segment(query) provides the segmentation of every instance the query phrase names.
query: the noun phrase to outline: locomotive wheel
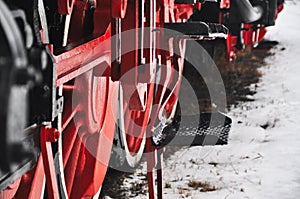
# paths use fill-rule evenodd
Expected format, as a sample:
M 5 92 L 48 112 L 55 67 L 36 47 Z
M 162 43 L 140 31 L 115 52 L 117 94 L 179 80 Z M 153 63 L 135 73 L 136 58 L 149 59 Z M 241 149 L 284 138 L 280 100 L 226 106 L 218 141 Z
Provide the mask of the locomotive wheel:
M 179 91 L 181 80 L 181 76 L 179 80 L 178 74 L 179 76 L 181 73 L 174 72 L 173 68 L 170 66 L 167 68 L 172 68 L 171 71 L 172 71 L 171 74 L 172 74 L 169 78 L 169 83 L 167 84 L 167 88 L 163 88 L 163 86 L 160 86 L 162 90 L 166 89 L 165 91 L 165 95 L 169 97 L 163 102 L 160 108 L 160 110 L 158 114 L 158 118 L 163 124 L 167 124 L 171 123 L 175 115 L 176 110 L 177 108 Z M 164 73 L 166 72 L 161 70 L 166 70 L 166 68 L 165 68 L 157 71 L 160 73 Z M 172 88 L 173 92 L 170 90 L 168 89 L 171 88 Z M 161 74 L 158 76 L 162 76 Z M 162 83 L 161 83 L 162 85 L 164 84 Z M 171 94 L 169 93 L 172 92 Z
M 174 117 L 176 112 L 178 101 L 178 93 L 175 94 L 171 94 L 168 98 L 161 106 L 158 114 L 158 118 L 160 122 L 164 124 L 168 124 L 172 122 L 172 120 Z M 161 69 L 160 68 L 157 72 L 156 76 L 159 77 L 156 81 L 156 84 L 160 86 L 158 86 L 158 92 L 162 92 L 162 91 L 167 88 L 163 88 L 163 86 L 159 85 Z M 168 89 L 167 92 L 169 92 Z M 177 94 L 177 96 L 175 95 Z
M 159 119 L 165 123 L 166 124 L 168 124 L 172 122 L 175 115 L 177 109 L 178 101 L 177 97 L 176 97 L 172 95 L 170 99 L 164 104 L 163 112 L 159 114 Z
M 126 159 L 128 166 L 132 167 L 136 167 L 140 161 L 145 148 L 146 140 L 146 131 L 151 111 L 154 88 L 154 84 L 149 84 L 148 89 L 146 107 L 145 111 L 138 111 L 129 109 L 129 105 L 124 96 L 122 86 L 120 86 L 119 93 L 119 118 L 118 123 L 119 131 L 119 135 L 122 143 L 121 144 L 124 148 Z
M 117 84 L 112 82 L 109 77 L 99 77 L 95 76 L 92 70 L 78 77 L 73 81 L 63 86 L 63 93 L 65 100 L 65 107 L 62 118 L 62 158 L 64 171 L 65 182 L 67 193 L 70 198 L 75 198 L 96 197 L 99 195 L 102 183 L 105 176 L 110 156 L 114 133 L 115 122 L 117 109 L 111 105 L 117 104 Z
M 184 64 L 184 60 L 186 47 L 186 42 L 184 41 L 176 41 L 179 42 L 173 46 L 176 46 L 176 50 L 178 53 L 178 55 L 174 55 L 176 61 L 175 61 L 173 66 L 172 67 L 172 72 L 171 81 L 168 86 L 173 89 L 173 91 L 166 101 L 162 106 L 163 108 L 163 112 L 159 114 L 159 119 L 163 119 L 167 125 L 168 124 L 171 123 L 176 114 L 178 110 L 178 101 L 181 84 L 182 80 Z
M 26 191 L 20 194 L 17 193 L 24 180 L 21 177 L 25 172 L 29 170 L 31 165 L 24 167 L 25 163 L 30 161 L 30 159 L 23 159 L 26 150 L 23 147 L 23 140 L 25 137 L 24 129 L 28 123 L 28 95 L 29 87 L 27 84 L 26 71 L 28 64 L 26 49 L 22 39 L 22 35 L 18 26 L 11 12 L 4 2 L 0 0 L 0 84 L 0 126 L 1 130 L 0 137 L 0 148 L 1 152 L 0 163 L 0 191 L 0 198 L 11 198 L 21 196 L 20 198 L 24 198 L 28 195 Z M 21 73 L 24 79 L 22 83 L 17 81 L 18 72 L 24 72 L 26 73 Z M 40 188 L 36 188 L 36 191 L 39 192 Z M 36 195 L 42 196 L 38 193 Z M 16 157 L 20 158 L 19 161 Z M 44 184 L 41 181 L 40 184 Z

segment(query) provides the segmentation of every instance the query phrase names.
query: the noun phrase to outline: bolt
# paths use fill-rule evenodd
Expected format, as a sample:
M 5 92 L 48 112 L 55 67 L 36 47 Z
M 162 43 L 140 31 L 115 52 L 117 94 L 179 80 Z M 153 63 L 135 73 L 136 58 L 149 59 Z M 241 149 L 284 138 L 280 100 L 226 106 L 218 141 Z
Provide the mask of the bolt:
M 42 96 L 45 98 L 49 97 L 50 93 L 50 89 L 48 85 L 44 85 L 42 89 L 43 89 L 42 93 L 43 92 Z
M 48 128 L 47 131 L 47 141 L 51 142 L 55 142 L 59 139 L 60 135 L 60 132 L 55 128 Z

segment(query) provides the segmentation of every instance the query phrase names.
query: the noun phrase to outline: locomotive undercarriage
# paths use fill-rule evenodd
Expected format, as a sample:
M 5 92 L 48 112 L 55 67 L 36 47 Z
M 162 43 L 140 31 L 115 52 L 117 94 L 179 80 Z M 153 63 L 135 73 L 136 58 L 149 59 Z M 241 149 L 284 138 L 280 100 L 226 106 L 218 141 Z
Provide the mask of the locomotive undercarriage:
M 0 198 L 40 198 L 47 194 L 49 198 L 98 198 L 108 166 L 125 167 L 133 167 L 138 164 L 144 151 L 146 151 L 149 198 L 155 198 L 155 183 L 154 172 L 157 167 L 157 196 L 162 199 L 162 148 L 170 143 L 173 138 L 178 137 L 171 145 L 193 145 L 226 144 L 231 123 L 231 119 L 220 113 L 208 114 L 193 123 L 185 122 L 192 119 L 177 115 L 178 95 L 182 78 L 186 45 L 186 40 L 210 40 L 227 37 L 228 29 L 217 21 L 201 20 L 189 21 L 194 9 L 200 9 L 202 3 L 191 1 L 172 1 L 116 0 L 89 0 L 85 1 L 73 0 L 58 1 L 42 0 L 34 0 L 0 2 L 0 67 L 1 74 L 0 85 L 1 121 Z M 218 122 L 210 126 L 210 121 L 215 117 Z M 187 125 L 194 129 L 190 134 Z
M 281 12 L 283 8 L 284 0 L 223 0 L 219 1 L 215 1 L 207 2 L 202 5 L 202 9 L 195 12 L 191 19 L 193 21 L 203 21 L 213 23 L 217 23 L 225 25 L 229 30 L 228 36 L 226 40 L 227 54 L 227 60 L 230 61 L 234 60 L 240 52 L 249 51 L 253 49 L 261 42 L 265 35 L 267 31 L 267 27 L 275 25 L 275 22 L 279 13 Z

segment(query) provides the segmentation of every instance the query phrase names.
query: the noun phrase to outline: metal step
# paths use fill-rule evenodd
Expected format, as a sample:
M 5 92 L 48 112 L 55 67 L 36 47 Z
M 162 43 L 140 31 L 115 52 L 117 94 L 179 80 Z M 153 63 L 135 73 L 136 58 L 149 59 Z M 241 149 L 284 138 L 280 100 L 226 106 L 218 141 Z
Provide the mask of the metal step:
M 206 2 L 213 2 L 217 3 L 219 1 L 217 0 L 175 0 L 174 3 L 177 4 L 194 4 L 198 2 L 201 2 L 199 3 L 204 4 Z
M 192 37 L 198 37 L 203 38 L 201 37 L 212 38 L 221 37 L 223 38 L 227 36 L 229 31 L 228 30 L 224 25 L 215 23 L 207 23 L 199 21 L 188 21 L 190 22 L 180 23 L 165 23 L 163 28 L 168 29 L 173 31 L 165 31 L 167 34 L 171 34 L 171 36 Z
M 195 146 L 218 145 L 223 145 L 228 143 L 228 137 L 231 126 L 232 120 L 228 117 L 222 113 L 218 112 L 212 113 L 202 113 L 199 115 L 183 116 L 179 115 L 175 117 L 172 123 L 168 125 L 161 124 L 157 126 L 153 132 L 152 139 L 152 144 L 158 147 L 167 146 Z

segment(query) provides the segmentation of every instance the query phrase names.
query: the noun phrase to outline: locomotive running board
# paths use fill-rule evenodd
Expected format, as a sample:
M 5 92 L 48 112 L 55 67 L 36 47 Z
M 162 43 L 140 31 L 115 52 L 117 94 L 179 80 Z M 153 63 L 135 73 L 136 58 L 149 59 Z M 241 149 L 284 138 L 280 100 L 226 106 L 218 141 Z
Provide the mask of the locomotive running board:
M 167 125 L 158 125 L 153 132 L 152 142 L 156 147 L 171 146 L 194 146 L 217 145 L 223 145 L 228 143 L 228 137 L 231 126 L 232 120 L 227 116 L 222 113 L 218 112 L 212 113 L 202 113 L 199 115 L 184 116 L 180 115 L 176 116 L 171 124 Z
M 227 28 L 224 25 L 215 23 L 207 23 L 199 21 L 190 21 L 192 22 L 180 23 L 165 23 L 163 28 L 168 29 L 173 31 L 165 31 L 166 34 L 170 36 L 175 36 L 193 38 L 197 39 L 214 38 L 226 38 L 229 32 Z

